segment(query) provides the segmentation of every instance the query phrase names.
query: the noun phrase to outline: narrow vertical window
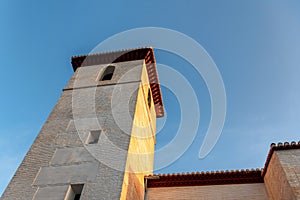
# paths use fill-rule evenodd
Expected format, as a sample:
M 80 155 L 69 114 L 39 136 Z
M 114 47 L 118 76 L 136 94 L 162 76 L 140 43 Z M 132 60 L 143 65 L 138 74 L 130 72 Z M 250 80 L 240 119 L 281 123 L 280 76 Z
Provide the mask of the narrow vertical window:
M 148 91 L 147 99 L 149 110 L 151 107 L 151 92 L 149 88 Z
M 67 194 L 65 198 L 65 200 L 80 200 L 80 199 L 82 192 L 84 184 L 71 184 L 69 188 Z
M 113 74 L 115 70 L 115 66 L 111 66 L 111 65 L 107 67 L 103 73 L 101 77 L 100 81 L 111 80 L 113 76 Z

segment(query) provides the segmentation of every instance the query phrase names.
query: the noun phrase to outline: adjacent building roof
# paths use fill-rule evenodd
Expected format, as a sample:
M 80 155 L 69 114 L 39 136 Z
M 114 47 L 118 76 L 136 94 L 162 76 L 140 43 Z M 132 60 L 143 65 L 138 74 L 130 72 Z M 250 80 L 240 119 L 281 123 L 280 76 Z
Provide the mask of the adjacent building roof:
M 210 185 L 234 184 L 255 183 L 264 183 L 264 176 L 266 173 L 269 163 L 274 152 L 275 151 L 279 150 L 300 149 L 300 140 L 298 143 L 294 141 L 290 143 L 286 142 L 282 143 L 281 142 L 276 145 L 275 143 L 272 143 L 268 155 L 264 168 L 264 169 L 239 170 L 208 172 L 201 172 L 170 174 L 159 174 L 149 175 L 145 177 L 146 187 L 150 188 L 159 187 L 197 186 Z
M 164 113 L 163 102 L 161 92 L 156 65 L 153 48 L 151 47 L 146 47 L 144 48 L 130 49 L 117 51 L 86 55 L 78 56 L 73 56 L 71 63 L 75 72 L 77 68 L 81 67 L 101 64 L 105 64 L 121 62 L 137 60 L 141 60 L 144 59 L 146 64 L 150 85 L 154 103 L 155 107 L 156 115 L 158 117 L 163 117 Z
M 145 181 L 147 181 L 147 188 L 156 187 L 164 187 L 187 186 L 191 186 L 212 185 L 233 184 L 256 183 L 263 183 L 263 179 L 261 175 L 261 169 L 255 169 L 257 170 L 251 169 L 253 170 L 237 170 L 227 171 L 205 172 L 188 173 L 178 174 L 166 174 L 150 175 L 145 177 Z

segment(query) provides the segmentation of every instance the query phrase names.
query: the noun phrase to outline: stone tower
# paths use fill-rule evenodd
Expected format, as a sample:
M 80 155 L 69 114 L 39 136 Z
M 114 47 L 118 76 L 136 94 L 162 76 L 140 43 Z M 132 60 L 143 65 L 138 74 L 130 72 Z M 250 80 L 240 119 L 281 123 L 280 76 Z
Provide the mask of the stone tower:
M 87 199 L 91 200 L 108 199 L 144 199 L 144 175 L 153 173 L 153 165 L 156 123 L 156 118 L 164 115 L 162 98 L 157 73 L 153 48 L 141 48 L 84 56 L 72 57 L 72 65 L 75 72 L 50 115 L 2 196 L 2 200 L 32 199 L 67 200 Z

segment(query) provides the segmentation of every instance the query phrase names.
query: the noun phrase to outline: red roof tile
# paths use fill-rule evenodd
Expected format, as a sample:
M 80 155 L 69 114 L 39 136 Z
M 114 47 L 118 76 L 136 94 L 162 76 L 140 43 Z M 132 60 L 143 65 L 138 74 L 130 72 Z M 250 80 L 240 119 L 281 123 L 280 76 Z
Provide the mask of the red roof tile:
M 144 178 L 147 183 L 147 188 L 156 187 L 166 187 L 191 186 L 212 185 L 233 184 L 256 183 L 263 183 L 263 179 L 261 175 L 261 170 L 259 169 L 254 170 L 254 169 L 250 170 L 239 170 L 208 172 L 203 172 L 175 174 L 167 174 L 149 175 Z

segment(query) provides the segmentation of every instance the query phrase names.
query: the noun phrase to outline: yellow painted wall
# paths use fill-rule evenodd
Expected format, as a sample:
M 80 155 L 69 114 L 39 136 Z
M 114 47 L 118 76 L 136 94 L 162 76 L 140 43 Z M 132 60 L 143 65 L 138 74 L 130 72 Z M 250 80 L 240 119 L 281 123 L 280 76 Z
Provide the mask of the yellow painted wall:
M 144 62 L 142 73 L 141 82 L 138 90 L 138 94 L 134 118 L 129 147 L 126 165 L 126 171 L 124 175 L 123 183 L 122 188 L 121 199 L 144 199 L 144 176 L 153 173 L 154 157 L 155 134 L 156 132 L 156 115 L 152 95 L 151 96 L 151 107 L 148 106 L 148 92 L 150 88 L 146 67 Z

